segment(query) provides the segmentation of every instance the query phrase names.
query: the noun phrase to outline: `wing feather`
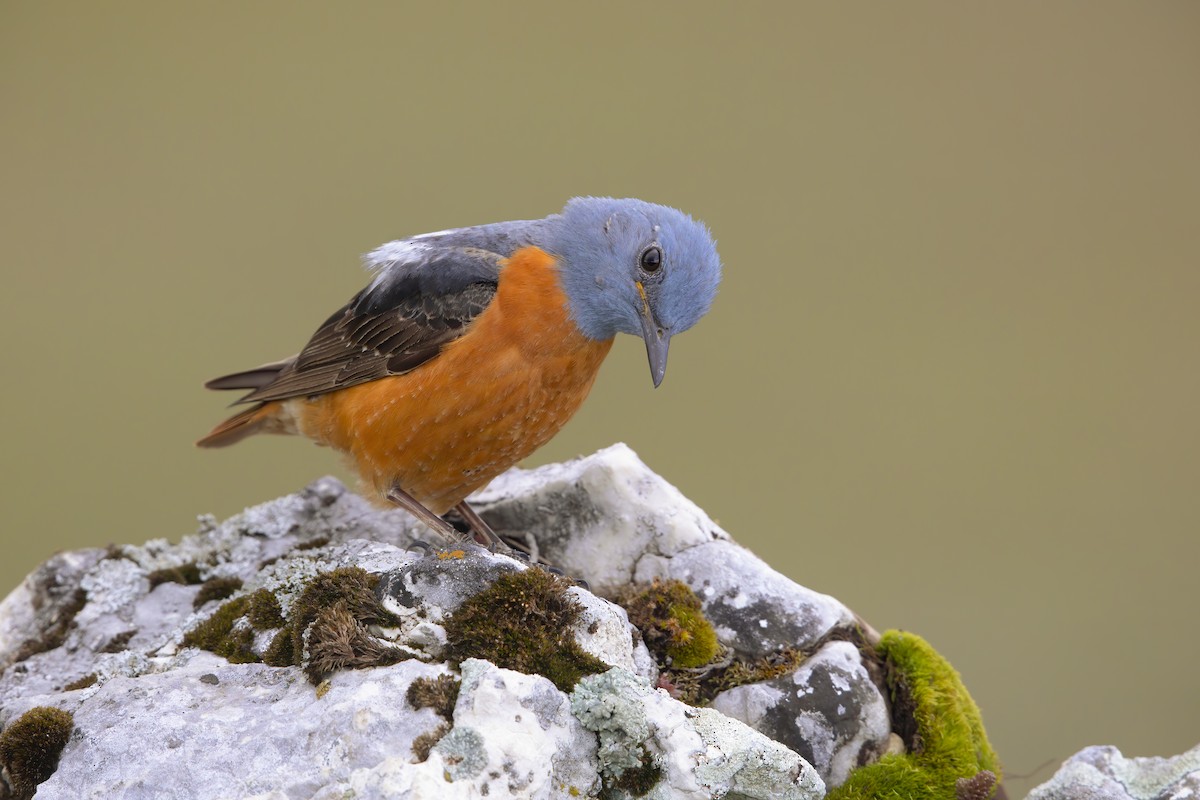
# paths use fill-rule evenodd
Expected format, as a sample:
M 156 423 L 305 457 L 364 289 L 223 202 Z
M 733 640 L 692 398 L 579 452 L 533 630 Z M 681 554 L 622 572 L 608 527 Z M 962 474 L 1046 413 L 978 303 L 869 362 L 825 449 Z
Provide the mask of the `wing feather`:
M 298 355 L 274 365 L 209 381 L 210 388 L 252 388 L 238 403 L 263 402 L 318 395 L 409 371 L 436 357 L 443 347 L 464 334 L 472 321 L 488 307 L 494 297 L 504 260 L 521 247 L 535 242 L 546 219 L 487 225 L 428 234 L 384 245 L 367 256 L 368 265 L 378 271 L 371 283 L 323 323 Z

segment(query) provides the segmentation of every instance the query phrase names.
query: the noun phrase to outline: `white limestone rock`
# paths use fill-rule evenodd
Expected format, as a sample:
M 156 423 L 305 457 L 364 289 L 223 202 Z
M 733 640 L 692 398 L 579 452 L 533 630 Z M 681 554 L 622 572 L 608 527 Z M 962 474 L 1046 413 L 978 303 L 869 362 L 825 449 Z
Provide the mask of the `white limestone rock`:
M 583 608 L 572 632 L 582 648 L 618 670 L 587 679 L 590 705 L 562 693 L 545 679 L 469 659 L 461 665 L 464 684 L 447 733 L 418 764 L 412 742 L 446 723 L 429 709 L 411 709 L 404 696 L 413 679 L 454 672 L 459 666 L 445 664 L 445 617 L 501 576 L 528 568 L 518 560 L 467 547 L 455 555 L 407 549 L 416 538 L 435 543 L 434 535 L 402 512 L 377 509 L 329 478 L 300 492 L 256 507 L 221 523 L 204 517 L 199 531 L 172 545 L 166 540 L 55 555 L 0 604 L 0 727 L 36 705 L 54 705 L 75 713 L 76 731 L 39 797 L 260 797 L 265 798 L 476 797 L 547 797 L 588 796 L 616 777 L 622 753 L 647 753 L 663 771 L 651 797 L 810 797 L 844 772 L 841 765 L 869 758 L 888 727 L 877 690 L 852 645 L 832 642 L 853 623 L 853 615 L 833 598 L 797 586 L 739 547 L 696 506 L 619 445 L 575 462 L 506 474 L 477 499 L 485 516 L 502 532 L 534 534 L 542 558 L 594 587 L 570 589 Z M 323 694 L 296 668 L 235 663 L 181 645 L 186 632 L 213 615 L 225 599 L 192 608 L 200 586 L 167 581 L 150 588 L 151 573 L 193 564 L 200 579 L 237 578 L 244 584 L 235 597 L 266 588 L 275 594 L 286 615 L 314 575 L 353 565 L 380 576 L 379 598 L 401 621 L 396 628 L 368 630 L 381 646 L 399 648 L 409 660 L 389 666 L 334 672 Z M 658 668 L 622 609 L 599 597 L 657 577 L 677 578 L 694 587 L 730 655 L 751 661 L 784 648 L 800 649 L 812 657 L 789 677 L 729 691 L 717 700 L 724 711 L 691 708 L 654 689 Z M 605 686 L 627 722 L 616 739 L 601 737 L 597 713 Z M 818 712 L 785 726 L 786 703 L 806 703 Z M 274 633 L 260 630 L 253 639 L 255 653 L 264 653 Z M 93 674 L 95 684 L 69 692 L 63 686 Z M 809 753 L 819 764 L 816 772 L 795 752 Z M 632 722 L 642 707 L 644 731 Z
M 855 646 L 847 641 L 834 641 L 826 644 L 791 674 L 767 681 L 737 687 L 718 694 L 711 704 L 712 708 L 749 725 L 793 749 L 811 763 L 833 785 L 841 785 L 856 766 L 876 760 L 886 749 L 891 726 L 888 708 L 869 675 Z
M 1144 757 L 1126 758 L 1115 746 L 1090 746 L 1069 758 L 1050 780 L 1032 790 L 1027 800 L 1197 800 L 1200 796 L 1200 745 L 1175 757 Z
M 840 785 L 855 766 L 876 760 L 890 746 L 891 724 L 885 699 L 860 652 L 848 642 L 825 644 L 832 637 L 853 638 L 857 621 L 853 613 L 836 599 L 794 583 L 732 540 L 705 513 L 645 465 L 622 443 L 587 457 L 526 472 L 511 470 L 473 498 L 481 513 L 499 533 L 535 539 L 541 557 L 588 581 L 597 593 L 613 595 L 632 583 L 648 586 L 655 578 L 682 580 L 701 598 L 704 615 L 713 623 L 721 643 L 735 656 L 752 662 L 790 648 L 812 654 L 807 665 L 791 674 L 771 681 L 737 688 L 716 698 L 714 707 L 783 743 L 810 760 L 830 786 Z
M 649 791 L 644 796 L 655 800 L 672 798 L 702 800 L 732 795 L 741 798 L 796 800 L 824 797 L 825 785 L 815 770 L 795 753 L 745 725 L 710 709 L 694 708 L 671 698 L 665 691 L 652 689 L 646 682 L 619 668 L 581 679 L 571 695 L 571 708 L 576 717 L 599 736 L 598 762 L 601 774 L 615 782 L 630 772 L 651 771 Z

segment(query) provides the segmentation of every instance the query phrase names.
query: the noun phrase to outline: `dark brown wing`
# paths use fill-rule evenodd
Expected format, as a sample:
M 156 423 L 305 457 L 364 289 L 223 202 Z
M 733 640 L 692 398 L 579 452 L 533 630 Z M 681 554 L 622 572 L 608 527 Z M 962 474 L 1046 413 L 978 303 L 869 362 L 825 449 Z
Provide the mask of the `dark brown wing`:
M 387 243 L 366 256 L 368 265 L 378 271 L 373 281 L 318 329 L 303 350 L 294 358 L 209 381 L 209 388 L 252 390 L 237 403 L 263 402 L 317 395 L 409 371 L 435 357 L 445 345 L 463 335 L 471 321 L 489 305 L 494 296 L 504 260 L 516 250 L 536 240 L 547 220 L 500 223 L 452 230 Z
M 363 302 L 366 289 L 323 324 L 300 353 L 283 367 L 273 381 L 240 399 L 237 403 L 264 402 L 302 396 L 313 396 L 409 371 L 435 356 L 443 346 L 461 336 L 470 322 L 488 306 L 496 291 L 495 283 L 473 283 L 456 292 L 435 296 L 419 295 L 405 297 L 393 306 L 372 310 Z

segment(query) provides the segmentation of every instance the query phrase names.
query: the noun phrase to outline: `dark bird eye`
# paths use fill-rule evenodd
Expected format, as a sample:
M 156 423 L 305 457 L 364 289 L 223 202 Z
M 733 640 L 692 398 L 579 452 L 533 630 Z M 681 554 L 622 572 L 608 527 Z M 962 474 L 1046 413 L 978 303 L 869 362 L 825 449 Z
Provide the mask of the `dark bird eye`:
M 642 252 L 640 259 L 640 265 L 643 270 L 648 273 L 656 272 L 662 266 L 662 250 L 657 246 L 651 246 Z

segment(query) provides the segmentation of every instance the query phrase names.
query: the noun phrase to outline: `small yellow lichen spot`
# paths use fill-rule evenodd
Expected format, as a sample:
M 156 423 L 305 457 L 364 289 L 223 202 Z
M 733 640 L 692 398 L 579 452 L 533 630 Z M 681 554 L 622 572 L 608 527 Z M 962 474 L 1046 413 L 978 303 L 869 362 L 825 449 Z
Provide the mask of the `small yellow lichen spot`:
M 437 555 L 438 558 L 443 560 L 450 559 L 460 559 L 464 558 L 466 554 L 464 550 L 459 549 L 457 550 L 439 552 Z
M 331 688 L 331 684 L 330 680 L 326 679 L 319 684 L 316 688 L 316 697 L 319 699 L 323 698 Z
M 569 786 L 568 793 L 573 797 L 577 797 L 581 794 L 579 789 L 575 786 Z

